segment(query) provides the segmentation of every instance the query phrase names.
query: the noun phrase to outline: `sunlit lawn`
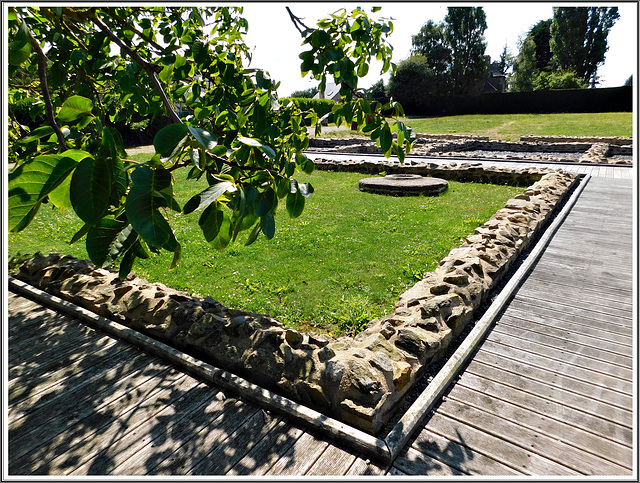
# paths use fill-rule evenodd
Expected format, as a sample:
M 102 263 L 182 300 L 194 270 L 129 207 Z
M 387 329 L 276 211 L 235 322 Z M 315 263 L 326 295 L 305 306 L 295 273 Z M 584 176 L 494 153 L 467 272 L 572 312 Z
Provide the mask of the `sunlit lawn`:
M 359 192 L 356 185 L 362 174 L 316 171 L 300 180 L 312 182 L 316 192 L 309 198 L 302 217 L 291 220 L 282 205 L 276 217 L 276 235 L 270 242 L 261 236 L 255 244 L 245 248 L 243 237 L 221 253 L 206 243 L 197 224 L 198 212 L 187 215 L 167 213 L 183 248 L 182 261 L 177 269 L 170 271 L 171 253 L 137 262 L 133 270 L 144 279 L 203 296 L 210 296 L 230 307 L 268 314 L 277 318 L 287 325 L 318 332 L 346 333 L 390 312 L 399 294 L 415 283 L 424 272 L 433 270 L 441 259 L 467 235 L 489 218 L 522 188 L 503 186 L 450 182 L 449 190 L 437 197 L 390 197 Z M 81 225 L 71 212 L 55 210 L 45 204 L 32 224 L 23 232 L 9 235 L 9 255 L 56 251 L 87 259 L 83 241 L 69 247 L 68 242 Z M 184 180 L 182 175 L 176 180 L 175 193 L 181 205 L 202 188 Z
M 415 132 L 431 134 L 452 134 L 486 136 L 491 139 L 517 141 L 524 135 L 571 136 L 617 136 L 628 137 L 632 136 L 633 116 L 632 112 L 612 112 L 608 113 L 579 113 L 472 115 L 449 116 L 428 118 L 412 117 L 403 119 Z M 355 134 L 347 130 L 337 132 L 325 131 L 322 137 L 350 137 Z

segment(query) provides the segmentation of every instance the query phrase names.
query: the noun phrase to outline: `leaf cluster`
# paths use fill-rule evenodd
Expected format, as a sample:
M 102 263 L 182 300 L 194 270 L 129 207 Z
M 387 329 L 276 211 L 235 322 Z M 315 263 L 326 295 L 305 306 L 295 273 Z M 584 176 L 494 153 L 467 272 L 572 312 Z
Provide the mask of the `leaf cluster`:
M 163 250 L 173 253 L 172 269 L 179 263 L 182 248 L 165 214 L 169 211 L 185 214 L 199 212 L 198 224 L 205 239 L 217 249 L 224 249 L 244 231 L 249 245 L 263 234 L 268 240 L 274 236 L 279 205 L 293 218 L 300 216 L 314 186 L 298 181 L 295 176 L 313 173 L 314 163 L 303 153 L 309 144 L 308 126 L 320 130 L 320 117 L 312 108 L 302 109 L 291 101 L 277 98 L 277 85 L 265 71 L 248 68 L 251 53 L 242 39 L 248 27 L 240 8 L 226 7 L 202 8 L 157 6 L 149 8 L 127 7 L 28 7 L 12 9 L 9 21 L 9 57 L 11 74 L 22 70 L 37 78 L 38 88 L 12 85 L 11 96 L 33 106 L 32 116 L 46 114 L 47 121 L 31 131 L 13 137 L 13 144 L 22 148 L 20 163 L 9 177 L 9 230 L 20 231 L 30 223 L 43 203 L 50 203 L 60 209 L 71 208 L 84 223 L 71 242 L 84 238 L 88 255 L 99 267 L 119 263 L 121 278 L 128 274 L 136 260 Z M 352 94 L 370 56 L 381 57 L 389 68 L 391 49 L 381 40 L 393 27 L 369 21 L 361 10 L 333 17 L 340 34 L 326 32 L 327 22 L 307 31 L 306 41 L 321 64 L 313 73 L 324 79 L 327 72 L 337 75 Z M 347 95 L 347 100 L 331 113 L 344 122 L 356 121 L 376 138 L 388 156 L 394 148 L 401 155 L 411 132 L 402 122 L 390 126 L 365 100 Z M 128 159 L 115 123 L 151 119 L 166 114 L 173 123 L 158 131 L 153 142 L 155 153 L 142 163 Z M 173 190 L 174 176 L 179 172 L 188 179 L 206 181 L 207 187 L 181 206 Z

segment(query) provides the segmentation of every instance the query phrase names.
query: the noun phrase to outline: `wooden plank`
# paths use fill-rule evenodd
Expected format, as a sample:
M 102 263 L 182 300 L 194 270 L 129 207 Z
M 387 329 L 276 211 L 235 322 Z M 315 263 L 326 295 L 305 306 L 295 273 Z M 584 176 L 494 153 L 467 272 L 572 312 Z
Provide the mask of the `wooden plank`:
M 182 426 L 190 427 L 193 414 L 210 414 L 212 424 L 220 413 L 236 404 L 237 400 L 230 398 L 220 401 L 216 397 L 190 398 L 188 390 L 185 397 L 179 399 L 177 404 L 159 404 L 156 408 L 157 412 L 142 424 L 138 424 L 135 428 L 125 428 L 118 437 L 113 439 L 110 445 L 79 465 L 68 474 L 72 476 L 118 474 L 118 467 L 132 457 L 136 457 L 137 452 L 145 448 L 149 441 L 160 436 L 170 438 L 173 430 Z M 144 456 L 151 466 L 155 463 L 153 452 L 144 452 Z M 176 451 L 181 445 L 176 443 Z
M 511 312 L 505 314 L 501 317 L 499 325 L 495 325 L 497 331 L 501 326 L 504 330 L 514 334 L 521 334 L 525 337 L 540 337 L 544 339 L 550 338 L 554 338 L 564 342 L 570 347 L 576 345 L 576 348 L 584 346 L 601 351 L 602 353 L 599 357 L 609 361 L 619 360 L 619 363 L 631 367 L 633 355 L 633 346 L 630 339 L 626 344 L 613 342 L 600 338 L 598 333 L 585 335 L 583 331 L 568 330 L 565 326 L 560 326 L 548 324 L 541 324 L 513 316 Z M 608 359 L 611 355 L 615 359 Z
M 467 475 L 458 469 L 449 466 L 434 458 L 429 457 L 410 446 L 400 454 L 393 463 L 392 470 L 388 473 L 391 475 L 422 475 L 431 477 L 436 476 L 446 477 Z
M 9 392 L 9 402 L 13 404 L 35 393 L 42 384 L 43 388 L 57 375 L 62 376 L 62 373 L 70 374 L 73 367 L 81 367 L 84 361 L 88 370 L 92 364 L 93 358 L 86 359 L 86 357 L 73 356 L 63 360 L 53 359 L 54 358 L 40 362 L 36 361 L 29 361 L 23 365 L 17 367 L 9 368 L 12 373 L 13 378 L 6 382 Z M 97 349 L 95 353 L 99 358 L 111 353 L 116 343 L 112 338 L 108 343 Z M 80 345 L 75 349 L 91 349 L 91 346 Z
M 547 367 L 540 367 L 527 362 L 518 360 L 500 353 L 493 352 L 484 346 L 475 356 L 474 361 L 479 361 L 495 368 L 501 368 L 539 382 L 557 387 L 577 394 L 595 399 L 616 408 L 628 411 L 632 404 L 632 397 L 599 385 L 595 387 L 588 381 L 579 380 L 552 370 Z
M 428 438 L 430 433 L 434 433 L 456 443 L 468 449 L 467 455 L 481 454 L 491 459 L 499 462 L 525 475 L 575 475 L 580 473 L 562 464 L 541 456 L 532 448 L 528 440 L 524 445 L 516 444 L 517 438 L 505 431 L 486 430 L 484 425 L 479 425 L 475 417 L 473 421 L 452 418 L 444 408 L 448 400 L 441 404 L 437 411 L 431 417 L 424 428 L 429 433 L 421 432 L 416 439 L 418 443 L 423 438 Z M 496 428 L 500 428 L 499 421 L 496 421 Z
M 560 302 L 564 300 L 569 300 L 576 305 L 591 309 L 592 307 L 599 312 L 615 315 L 621 314 L 624 316 L 632 314 L 632 302 L 630 297 L 628 300 L 619 300 L 619 298 L 598 296 L 586 291 L 576 295 L 576 288 L 572 288 L 562 284 L 537 282 L 530 279 L 528 284 L 521 289 L 520 293 L 527 296 L 538 300 Z
M 615 326 L 617 330 L 624 330 L 625 327 L 630 328 L 630 318 L 622 317 L 613 317 L 605 312 L 594 310 L 587 310 L 583 307 L 574 307 L 569 304 L 551 301 L 546 301 L 523 295 L 519 292 L 514 296 L 513 301 L 532 307 L 535 312 L 541 309 L 550 310 L 559 315 L 562 314 L 562 320 L 566 319 L 571 320 L 574 318 L 603 322 L 607 324 Z
M 246 475 L 261 476 L 265 474 L 275 463 L 303 434 L 302 430 L 293 426 L 285 420 L 279 423 L 275 429 L 266 436 L 256 445 L 239 461 L 227 472 L 228 476 Z
M 528 301 L 525 296 L 518 299 L 513 299 L 510 304 L 508 309 L 508 314 L 532 321 L 538 323 L 556 325 L 562 327 L 576 327 L 579 331 L 591 329 L 599 333 L 598 336 L 614 341 L 625 344 L 633 337 L 633 328 L 625 323 L 621 324 L 612 323 L 609 318 L 603 317 L 597 313 L 586 312 L 582 314 L 568 314 L 561 309 L 554 307 L 546 307 L 540 304 L 536 301 Z
M 173 424 L 169 427 L 156 432 L 149 432 L 137 440 L 135 445 L 117 455 L 124 460 L 115 466 L 113 474 L 122 475 L 137 475 L 156 474 L 160 475 L 181 474 L 185 471 L 185 467 L 190 465 L 194 457 L 205 456 L 209 450 L 225 443 L 234 430 L 258 411 L 258 407 L 238 400 L 231 400 L 222 406 L 216 400 L 205 410 L 190 413 L 188 417 L 181 415 L 173 419 Z
M 30 452 L 48 442 L 56 435 L 77 427 L 81 420 L 90 415 L 95 411 L 121 398 L 131 397 L 131 392 L 151 379 L 154 375 L 142 374 L 134 368 L 127 367 L 121 372 L 116 369 L 112 369 L 106 372 L 101 386 L 80 387 L 76 386 L 68 391 L 65 395 L 65 401 L 59 401 L 54 405 L 49 404 L 39 407 L 26 418 L 19 419 L 14 425 L 9 427 L 10 452 L 13 459 L 19 458 L 24 454 Z M 166 366 L 155 365 L 152 369 L 156 375 L 168 372 Z
M 522 380 L 519 385 L 507 384 L 497 381 L 495 376 L 489 378 L 466 371 L 450 393 L 450 397 L 465 398 L 459 394 L 467 388 L 483 395 L 473 394 L 474 398 L 488 397 L 492 399 L 505 401 L 510 404 L 534 412 L 539 416 L 545 416 L 550 423 L 547 432 L 552 433 L 560 426 L 569 425 L 587 433 L 583 442 L 596 435 L 598 438 L 594 445 L 600 444 L 602 440 L 612 441 L 620 445 L 630 448 L 632 444 L 633 432 L 631 427 L 611 422 L 602 417 L 593 411 L 589 413 L 585 411 L 585 405 L 592 405 L 599 409 L 605 406 L 599 402 L 583 398 L 569 397 L 570 401 L 560 400 L 544 396 L 549 389 L 534 381 Z M 529 420 L 523 418 L 520 412 L 516 410 L 517 417 L 530 424 Z M 617 412 L 609 410 L 615 418 Z M 543 392 L 535 393 L 538 388 Z M 488 402 L 487 407 L 494 403 Z M 580 405 L 574 405 L 578 400 Z
M 307 477 L 318 476 L 340 476 L 345 475 L 355 462 L 357 458 L 357 454 L 339 446 L 333 442 L 326 447 L 326 449 L 304 475 Z
M 23 298 L 17 299 L 15 296 L 9 299 L 8 303 L 11 307 L 8 318 L 8 343 L 12 345 L 21 341 L 22 338 L 36 337 L 40 332 L 51 329 L 49 324 L 51 320 L 61 319 L 64 317 L 56 313 Z M 23 300 L 30 303 L 26 306 L 31 308 L 31 311 L 27 314 L 20 310 L 15 309 L 16 300 Z
M 367 458 L 359 456 L 354 462 L 345 474 L 345 476 L 380 476 L 385 475 L 387 471 L 386 467 L 379 464 L 371 461 Z
M 593 398 L 588 395 L 580 394 L 558 385 L 554 381 L 534 379 L 523 375 L 521 371 L 515 372 L 475 359 L 467 368 L 460 382 L 469 385 L 473 381 L 469 376 L 477 376 L 482 381 L 490 382 L 510 387 L 527 397 L 524 393 L 537 397 L 547 399 L 555 404 L 577 409 L 588 417 L 592 416 L 596 419 L 602 420 L 603 424 L 611 423 L 625 431 L 633 425 L 631 408 L 623 409 Z M 611 434 L 619 434 L 617 429 L 611 431 Z M 576 417 L 576 421 L 581 418 Z
M 632 381 L 619 378 L 609 374 L 572 364 L 571 360 L 574 356 L 567 355 L 566 359 L 555 358 L 542 353 L 538 353 L 533 350 L 528 350 L 524 349 L 517 344 L 510 345 L 508 339 L 498 340 L 498 334 L 491 334 L 491 338 L 485 341 L 483 348 L 498 354 L 509 356 L 515 359 L 538 367 L 545 368 L 556 373 L 565 375 L 577 380 L 586 382 L 604 389 L 613 390 L 623 395 L 628 395 L 632 394 Z M 499 337 L 504 338 L 501 334 Z
M 305 432 L 276 462 L 265 474 L 265 476 L 296 476 L 303 475 L 310 469 L 327 447 L 329 443 L 324 440 L 316 438 L 312 434 Z
M 281 417 L 274 417 L 263 409 L 255 413 L 248 421 L 237 428 L 229 437 L 226 444 L 217 446 L 210 452 L 203 456 L 193 457 L 189 467 L 185 465 L 184 475 L 224 475 L 256 445 L 282 421 Z
M 573 447 L 562 441 L 526 427 L 520 422 L 514 422 L 452 398 L 447 398 L 446 403 L 439 408 L 439 412 L 465 425 L 474 426 L 485 433 L 500 438 L 520 447 L 532 451 L 542 459 L 555 463 L 561 468 L 546 474 L 566 474 L 566 470 L 581 474 L 597 474 L 600 470 L 589 466 L 592 461 L 592 456 L 578 451 Z M 622 475 L 630 473 L 623 468 L 609 474 L 610 467 L 606 467 L 606 474 Z
M 561 380 L 562 387 L 568 388 L 580 393 L 586 392 L 596 398 L 615 404 L 619 407 L 627 408 L 631 398 L 630 394 L 608 385 L 611 382 L 618 383 L 615 379 L 590 371 L 572 367 L 556 361 L 552 361 L 532 353 L 488 341 L 486 341 L 482 348 L 483 357 L 485 351 L 501 358 L 501 363 L 506 364 L 516 362 L 516 367 L 525 374 L 536 373 L 539 377 L 545 375 L 552 380 Z M 620 386 L 630 386 L 623 382 Z M 544 369 L 544 373 L 538 372 Z M 511 360 L 506 362 L 505 358 Z
M 144 358 L 134 352 L 132 348 L 115 351 L 108 348 L 100 353 L 91 354 L 73 365 L 39 377 L 30 377 L 15 388 L 10 395 L 8 415 L 9 424 L 13 424 L 19 419 L 33 412 L 36 408 L 48 404 L 57 404 L 53 400 L 64 401 L 66 390 L 80 379 L 85 384 L 90 384 L 102 378 L 105 366 L 123 365 L 135 361 L 141 362 Z
M 554 359 L 562 361 L 566 360 L 570 363 L 625 379 L 631 380 L 633 375 L 632 369 L 633 357 L 621 355 L 617 352 L 602 350 L 602 348 L 580 343 L 571 337 L 563 337 L 551 336 L 542 332 L 538 332 L 521 328 L 516 326 L 502 323 L 503 319 L 494 329 L 492 334 L 499 335 L 504 343 L 517 343 L 516 339 L 520 340 L 522 345 L 528 349 L 541 348 L 536 352 L 547 355 L 555 354 Z M 562 355 L 568 355 L 565 360 Z
M 577 464 L 584 464 L 591 468 L 590 474 L 618 474 L 632 468 L 632 446 L 620 443 L 569 424 L 561 419 L 564 407 L 555 408 L 547 403 L 548 413 L 540 413 L 519 401 L 518 404 L 506 401 L 504 397 L 490 396 L 463 385 L 457 385 L 448 397 L 464 406 L 470 406 L 501 419 L 523 427 L 534 432 L 538 435 L 545 435 L 551 439 L 567 445 L 565 452 L 575 452 Z
M 425 455 L 424 457 L 433 458 L 432 462 L 428 460 L 425 464 L 438 465 L 443 463 L 452 468 L 461 472 L 461 474 L 478 475 L 522 475 L 522 473 L 496 460 L 477 452 L 472 451 L 458 441 L 445 438 L 426 429 L 424 429 L 415 441 L 411 444 L 411 448 Z M 401 468 L 409 468 L 408 462 L 402 462 Z
M 107 461 L 110 457 L 104 457 L 105 452 L 114 451 L 114 444 L 125 435 L 144 427 L 150 428 L 157 424 L 155 417 L 166 407 L 184 407 L 185 401 L 204 401 L 212 393 L 207 385 L 185 375 L 176 380 L 169 380 L 170 384 L 158 384 L 158 381 L 149 381 L 146 385 L 149 389 L 142 401 L 136 398 L 123 398 L 108 406 L 102 408 L 83 420 L 81 425 L 74 427 L 72 431 L 60 433 L 48 443 L 46 449 L 39 453 L 38 463 L 34 466 L 32 472 L 39 474 L 68 474 L 86 463 L 98 471 L 101 459 L 100 454 Z
M 592 286 L 584 283 L 580 283 L 580 295 L 587 297 L 593 296 L 600 298 L 609 298 L 616 301 L 622 307 L 627 307 L 630 303 L 633 292 L 627 289 L 617 290 L 606 289 L 603 291 L 602 287 Z M 540 283 L 541 285 L 552 284 L 557 287 L 568 289 L 575 288 L 578 279 L 570 279 L 566 277 L 561 277 L 557 275 L 551 277 L 545 276 L 534 270 L 529 276 L 527 280 L 532 282 Z
M 115 343 L 114 339 L 108 336 L 103 336 L 96 339 L 81 341 L 72 341 L 69 345 L 58 352 L 52 347 L 44 352 L 37 349 L 30 350 L 28 355 L 29 359 L 16 363 L 15 356 L 9 363 L 9 379 L 7 384 L 9 391 L 20 385 L 22 380 L 25 380 L 31 377 L 44 375 L 55 371 L 62 367 L 70 365 L 83 359 L 87 350 L 99 350 L 105 348 L 112 348 Z

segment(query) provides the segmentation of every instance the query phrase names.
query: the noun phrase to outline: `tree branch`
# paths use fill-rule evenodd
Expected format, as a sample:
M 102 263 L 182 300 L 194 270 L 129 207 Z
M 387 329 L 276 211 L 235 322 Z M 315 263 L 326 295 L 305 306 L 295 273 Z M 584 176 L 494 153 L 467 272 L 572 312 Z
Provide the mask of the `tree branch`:
M 112 8 L 105 8 L 104 10 L 107 15 L 113 19 L 122 27 L 129 29 L 135 33 L 147 42 L 157 50 L 161 52 L 165 50 L 153 40 L 146 35 L 142 32 L 141 32 L 130 23 L 115 13 Z
M 171 119 L 175 123 L 183 123 L 173 108 L 161 84 L 156 75 L 162 68 L 145 60 L 137 53 L 126 44 L 116 35 L 109 28 L 97 15 L 93 10 L 90 20 L 137 63 L 145 70 L 154 88 L 159 95 Z
M 63 134 L 55 119 L 53 106 L 49 92 L 46 74 L 47 62 L 47 58 L 37 41 L 32 36 L 31 32 L 28 32 L 31 45 L 37 53 L 38 59 L 38 73 L 44 101 L 47 118 L 50 124 L 54 130 L 57 136 L 59 144 L 63 152 L 68 150 Z
M 308 27 L 303 23 L 301 18 L 293 14 L 289 7 L 287 5 L 286 9 L 294 26 L 299 32 L 303 37 L 306 37 L 306 33 L 309 31 L 314 30 Z M 301 27 L 304 27 L 304 30 L 301 29 Z

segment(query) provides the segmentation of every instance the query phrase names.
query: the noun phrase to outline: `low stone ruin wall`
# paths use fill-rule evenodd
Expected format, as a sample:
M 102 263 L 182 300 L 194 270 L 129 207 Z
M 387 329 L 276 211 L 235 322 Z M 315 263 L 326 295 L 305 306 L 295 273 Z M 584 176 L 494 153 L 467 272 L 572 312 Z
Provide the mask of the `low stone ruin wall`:
M 527 142 L 556 143 L 563 143 L 580 142 L 593 144 L 596 143 L 602 143 L 622 146 L 624 145 L 631 146 L 633 142 L 633 138 L 629 137 L 612 137 L 596 136 L 592 137 L 562 136 L 547 136 L 525 135 L 520 137 L 520 141 Z
M 577 180 L 577 175 L 561 172 L 537 172 L 530 175 L 539 178 L 521 194 L 515 197 L 441 261 L 440 266 L 402 295 L 389 316 L 371 322 L 366 330 L 355 337 L 332 338 L 288 329 L 271 317 L 227 308 L 213 299 L 195 297 L 157 283 L 152 284 L 133 275 L 121 281 L 115 272 L 93 266 L 90 262 L 56 254 L 35 257 L 22 264 L 13 276 L 51 293 L 159 339 L 185 351 L 194 352 L 205 360 L 361 429 L 375 434 L 384 426 L 407 392 L 430 365 L 444 356 L 450 345 L 472 319 L 474 313 L 551 216 L 554 208 L 565 196 Z
M 528 186 L 540 180 L 543 175 L 554 171 L 548 168 L 517 168 L 495 167 L 484 167 L 479 163 L 457 163 L 453 162 L 449 165 L 442 165 L 434 163 L 414 163 L 410 160 L 406 160 L 402 165 L 399 161 L 389 160 L 383 160 L 379 162 L 359 161 L 352 160 L 346 161 L 341 161 L 316 158 L 314 162 L 316 169 L 321 170 L 356 172 L 367 174 L 413 174 L 436 177 L 461 182 L 474 182 L 496 184 L 506 184 L 518 186 Z
M 606 164 L 631 164 L 631 160 L 614 157 L 618 155 L 632 156 L 632 145 L 626 142 L 626 138 L 605 138 L 537 137 L 529 136 L 521 138 L 521 142 L 499 141 L 492 141 L 487 138 L 463 136 L 435 136 L 420 134 L 414 143 L 411 154 L 415 155 L 449 157 L 486 157 L 510 159 L 528 159 L 554 163 L 570 162 Z M 371 140 L 360 138 L 346 138 L 342 139 L 310 139 L 310 147 L 328 150 L 338 153 L 355 153 L 380 154 L 380 148 Z M 567 157 L 572 154 L 578 154 L 577 156 Z

